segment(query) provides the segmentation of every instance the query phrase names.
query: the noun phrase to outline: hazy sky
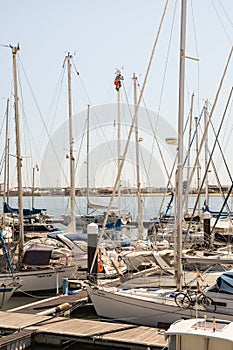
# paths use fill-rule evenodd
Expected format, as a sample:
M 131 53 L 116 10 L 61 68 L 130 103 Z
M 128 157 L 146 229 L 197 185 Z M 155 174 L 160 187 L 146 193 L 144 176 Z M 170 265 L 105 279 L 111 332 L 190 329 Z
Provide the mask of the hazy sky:
M 12 59 L 11 50 L 3 45 L 20 43 L 20 50 L 18 54 L 20 95 L 22 90 L 20 109 L 22 140 L 30 140 L 30 151 L 24 154 L 32 159 L 32 164 L 39 164 L 40 170 L 44 171 L 42 162 L 45 149 L 55 131 L 67 120 L 67 83 L 65 75 L 61 87 L 62 65 L 67 52 L 71 53 L 80 77 L 74 76 L 77 81 L 73 97 L 73 113 L 76 114 L 86 109 L 88 103 L 93 106 L 109 104 L 117 101 L 117 96 L 114 88 L 115 68 L 121 68 L 127 97 L 124 102 L 129 99 L 132 104 L 132 74 L 137 74 L 141 87 L 142 85 L 165 5 L 166 0 L 63 0 L 15 0 L 1 1 L 0 22 L 1 43 L 0 52 L 0 111 L 2 121 L 6 107 L 6 98 L 13 98 L 12 81 Z M 191 97 L 194 92 L 194 116 L 199 116 L 205 100 L 212 105 L 232 46 L 233 36 L 233 0 L 187 0 L 187 16 L 186 55 L 200 60 L 186 60 L 185 94 L 185 119 L 189 113 Z M 180 16 L 180 1 L 169 1 L 144 95 L 145 106 L 162 116 L 171 126 L 177 129 Z M 232 84 L 232 57 L 212 119 L 216 129 L 221 119 Z M 229 167 L 233 170 L 231 152 L 226 151 L 233 148 L 232 133 L 233 123 L 232 108 L 229 107 L 220 139 Z M 230 182 L 227 175 L 222 181 Z M 14 126 L 9 137 L 13 138 Z M 26 128 L 22 125 L 24 121 L 28 122 Z M 222 165 L 218 157 L 218 169 Z M 54 178 L 54 186 L 60 179 Z M 4 133 L 2 128 L 1 139 Z

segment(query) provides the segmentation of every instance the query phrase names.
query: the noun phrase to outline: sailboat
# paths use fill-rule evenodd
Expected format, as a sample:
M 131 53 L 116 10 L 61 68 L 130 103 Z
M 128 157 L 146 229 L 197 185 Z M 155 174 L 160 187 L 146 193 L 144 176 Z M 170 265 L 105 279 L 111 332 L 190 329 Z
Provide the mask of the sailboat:
M 178 292 L 182 291 L 184 284 L 184 278 L 182 266 L 182 227 L 183 209 L 182 205 L 183 189 L 183 126 L 184 104 L 184 79 L 185 57 L 185 44 L 186 14 L 187 0 L 182 0 L 181 11 L 181 27 L 180 50 L 180 67 L 179 90 L 178 130 L 178 152 L 176 198 L 176 224 L 175 259 L 175 273 L 176 289 L 148 288 L 140 288 L 136 289 L 126 288 L 118 288 L 114 287 L 106 288 L 94 285 L 89 287 L 88 292 L 98 316 L 102 318 L 109 319 L 135 324 L 166 328 L 172 323 L 183 318 L 185 319 L 197 317 L 207 317 L 224 318 L 226 320 L 233 321 L 233 294 L 221 294 L 223 299 L 225 299 L 225 303 L 216 304 L 215 299 L 219 294 L 217 290 L 213 296 L 212 294 L 213 299 L 205 307 L 197 302 L 188 307 L 184 305 L 181 307 L 176 304 L 175 297 Z
M 51 255 L 53 247 L 40 245 L 33 245 L 26 249 L 24 243 L 24 220 L 23 205 L 22 182 L 22 176 L 21 172 L 22 164 L 20 141 L 19 114 L 18 103 L 18 89 L 17 74 L 16 57 L 19 50 L 19 45 L 17 46 L 10 46 L 12 51 L 13 59 L 14 85 L 15 111 L 15 125 L 16 137 L 17 171 L 18 193 L 18 209 L 19 231 L 19 237 L 18 242 L 14 242 L 16 245 L 15 250 L 9 254 L 12 266 L 15 266 L 14 271 L 8 267 L 8 268 L 0 270 L 0 283 L 9 284 L 12 280 L 12 271 L 15 280 L 20 282 L 22 284 L 18 290 L 20 292 L 37 292 L 37 293 L 57 290 L 57 294 L 62 285 L 63 279 L 70 277 L 75 277 L 76 269 L 76 265 L 71 263 L 67 256 L 63 256 L 60 260 L 52 260 Z
M 32 235 L 39 235 L 45 233 L 49 233 L 64 230 L 64 226 L 58 226 L 51 222 L 50 221 L 46 209 L 42 208 L 43 209 L 31 207 L 33 209 L 27 208 L 23 208 L 23 215 L 24 231 L 29 238 Z M 7 202 L 4 202 L 4 207 L 3 212 L 4 216 L 4 220 L 12 229 L 17 236 L 19 233 L 19 209 L 11 207 Z
M 4 154 L 5 152 L 4 169 L 4 177 L 3 200 L 3 219 L 4 223 L 10 226 L 15 234 L 18 235 L 19 231 L 19 208 L 16 208 L 9 205 L 9 148 L 8 121 L 9 99 L 7 100 L 6 119 L 6 134 L 5 147 Z M 32 233 L 51 232 L 59 230 L 55 225 L 48 221 L 49 216 L 45 208 L 34 208 L 34 178 L 35 168 L 33 168 L 32 196 L 32 204 L 31 208 L 23 208 L 24 228 L 25 231 Z M 39 171 L 38 165 L 36 167 Z

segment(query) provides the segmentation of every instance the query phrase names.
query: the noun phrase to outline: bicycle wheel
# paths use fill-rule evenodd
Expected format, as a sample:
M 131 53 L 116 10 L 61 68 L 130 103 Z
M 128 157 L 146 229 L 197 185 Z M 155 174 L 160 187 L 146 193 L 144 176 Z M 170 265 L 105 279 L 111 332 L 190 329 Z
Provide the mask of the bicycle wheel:
M 202 305 L 207 311 L 211 312 L 215 312 L 216 310 L 216 306 L 211 298 L 207 296 L 203 295 L 201 301 Z
M 177 294 L 176 293 L 175 300 L 175 301 L 177 305 L 178 306 L 182 308 L 188 308 L 191 304 L 192 302 L 189 296 L 187 296 L 189 295 L 182 292 L 181 292 Z

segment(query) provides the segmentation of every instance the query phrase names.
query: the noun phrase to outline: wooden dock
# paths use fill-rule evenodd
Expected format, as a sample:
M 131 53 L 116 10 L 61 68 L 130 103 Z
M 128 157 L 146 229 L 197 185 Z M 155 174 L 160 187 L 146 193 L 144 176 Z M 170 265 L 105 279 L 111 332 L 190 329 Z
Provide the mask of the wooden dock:
M 6 349 L 3 345 L 12 340 L 12 345 L 16 343 L 17 334 L 19 339 L 31 333 L 32 344 L 39 343 L 49 345 L 59 345 L 76 342 L 82 344 L 88 344 L 88 347 L 93 346 L 93 350 L 97 346 L 103 346 L 107 349 L 111 347 L 123 349 L 145 349 L 149 350 L 161 349 L 165 349 L 167 344 L 165 340 L 163 331 L 155 328 L 118 323 L 104 322 L 92 320 L 80 319 L 74 319 L 62 317 L 37 315 L 29 313 L 15 312 L 1 312 L 0 313 L 0 330 L 2 334 L 7 333 L 14 332 L 14 339 L 6 339 L 13 336 L 12 334 L 5 336 L 0 339 L 0 349 Z M 9 349 L 18 349 L 13 346 Z
M 166 349 L 166 342 L 164 336 L 164 331 L 151 327 L 147 327 L 121 323 L 105 322 L 94 320 L 79 318 L 71 318 L 63 317 L 64 314 L 69 316 L 69 310 L 76 308 L 75 315 L 78 317 L 82 312 L 80 306 L 84 306 L 88 305 L 88 295 L 86 289 L 79 289 L 76 294 L 60 295 L 21 306 L 4 312 L 0 310 L 0 330 L 1 334 L 8 334 L 0 338 L 0 349 L 8 349 L 15 350 L 21 348 L 26 349 L 36 343 L 57 346 L 63 346 L 69 344 L 76 343 L 82 345 L 91 349 L 102 348 L 114 350 L 115 349 L 143 349 L 152 350 Z
M 22 330 L 22 331 L 15 333 L 10 334 L 6 336 L 1 337 L 0 340 L 0 349 L 14 350 L 17 349 L 26 349 L 31 346 L 32 335 L 32 331 L 30 331 Z
M 59 312 L 59 309 L 58 309 L 60 305 L 68 304 L 70 305 L 70 309 L 75 309 L 75 305 L 78 309 L 79 306 L 88 302 L 88 297 L 87 290 L 83 289 L 77 292 L 77 294 L 67 295 L 62 294 L 42 300 L 28 304 L 12 309 L 8 310 L 8 312 L 20 312 L 29 314 L 48 315 L 58 312 Z M 69 305 L 68 307 L 67 307 L 69 310 Z

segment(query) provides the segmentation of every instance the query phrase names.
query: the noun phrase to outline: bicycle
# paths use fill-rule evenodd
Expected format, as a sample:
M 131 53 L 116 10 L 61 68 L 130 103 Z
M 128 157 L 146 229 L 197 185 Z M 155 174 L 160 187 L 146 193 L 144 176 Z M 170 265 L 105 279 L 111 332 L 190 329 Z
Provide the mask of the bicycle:
M 192 290 L 188 289 L 184 292 L 180 292 L 175 295 L 175 301 L 178 307 L 187 308 L 193 307 L 197 304 L 201 304 L 205 309 L 206 310 L 210 312 L 214 312 L 216 310 L 216 306 L 214 302 L 210 297 L 206 296 L 204 291 L 202 288 L 198 287 L 197 291 Z

